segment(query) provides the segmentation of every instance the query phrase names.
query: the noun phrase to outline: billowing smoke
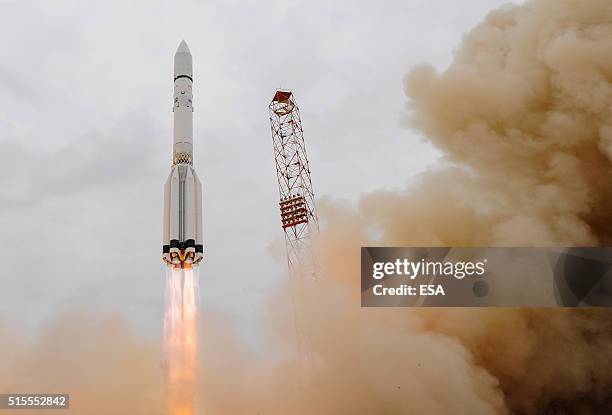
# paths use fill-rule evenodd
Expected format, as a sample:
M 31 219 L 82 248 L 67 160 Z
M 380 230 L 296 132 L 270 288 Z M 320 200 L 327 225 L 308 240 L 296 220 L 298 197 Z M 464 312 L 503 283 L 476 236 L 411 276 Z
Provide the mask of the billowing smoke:
M 247 349 L 222 317 L 203 310 L 202 375 L 199 397 L 202 413 L 231 415 L 336 414 L 608 414 L 612 405 L 612 312 L 601 310 L 510 309 L 360 309 L 359 304 L 359 246 L 372 244 L 432 246 L 543 245 L 607 245 L 612 238 L 612 202 L 611 193 L 612 139 L 612 4 L 607 0 L 536 0 L 495 11 L 466 36 L 450 67 L 440 74 L 428 66 L 414 70 L 405 79 L 407 99 L 406 121 L 420 131 L 444 154 L 446 166 L 428 173 L 402 191 L 377 192 L 364 197 L 356 208 L 322 199 L 318 207 L 326 227 L 316 244 L 326 276 L 320 284 L 297 284 L 294 301 L 284 288 L 270 302 L 265 351 Z M 73 395 L 82 395 L 73 413 L 102 413 L 158 413 L 161 396 L 161 376 L 155 372 L 155 349 L 139 342 L 115 320 L 88 320 L 63 318 L 35 342 L 3 339 L 0 352 L 13 358 L 0 364 L 0 390 L 56 390 L 71 386 Z M 293 304 L 304 340 L 294 334 Z M 102 390 L 113 398 L 105 404 Z M 409 164 L 411 154 L 399 155 Z M 77 368 L 89 375 L 81 378 Z M 90 383 L 74 382 L 85 377 Z
M 612 207 L 609 186 L 612 180 L 612 5 L 609 1 L 535 0 L 523 5 L 496 10 L 466 36 L 450 67 L 440 74 L 428 66 L 417 69 L 406 75 L 407 123 L 424 133 L 444 155 L 447 167 L 426 174 L 402 192 L 379 192 L 363 197 L 357 210 L 332 204 L 324 208 L 329 226 L 319 246 L 330 276 L 344 283 L 358 282 L 358 246 L 372 244 L 431 246 L 511 246 L 608 245 L 612 235 Z M 608 413 L 612 407 L 612 312 L 601 310 L 452 310 L 405 311 L 401 317 L 388 312 L 388 324 L 395 319 L 406 320 L 405 331 L 415 319 L 419 322 L 417 333 L 430 333 L 459 341 L 474 363 L 500 382 L 496 389 L 504 394 L 505 410 L 517 413 Z M 383 235 L 374 239 L 367 237 L 373 234 Z M 411 341 L 404 342 L 410 351 Z
M 440 74 L 427 67 L 415 70 L 405 78 L 406 92 L 410 99 L 411 120 L 458 168 L 441 172 L 425 179 L 414 192 L 408 191 L 404 196 L 422 199 L 420 203 L 395 215 L 388 215 L 388 205 L 397 211 L 401 199 L 389 195 L 381 206 L 379 197 L 368 198 L 364 203 L 364 210 L 383 219 L 386 228 L 399 217 L 403 226 L 387 236 L 406 240 L 407 229 L 411 229 L 412 239 L 421 243 L 456 242 L 463 244 L 591 245 L 609 242 L 612 206 L 607 184 L 611 182 L 612 138 L 612 28 L 610 24 L 612 9 L 608 1 L 546 1 L 538 0 L 521 7 L 508 8 L 491 13 L 483 23 L 468 35 L 449 69 Z M 451 231 L 446 221 L 431 227 L 412 226 L 432 214 L 423 215 L 417 210 L 425 205 L 451 220 L 459 220 L 458 229 Z
M 160 367 L 160 350 L 158 342 L 147 341 L 137 336 L 121 316 L 95 311 L 78 309 L 67 311 L 46 324 L 33 338 L 19 332 L 19 321 L 0 321 L 0 390 L 4 393 L 69 393 L 71 398 L 68 413 L 94 415 L 123 414 L 146 415 L 163 413 L 163 385 Z M 7 414 L 29 415 L 48 411 L 2 410 Z

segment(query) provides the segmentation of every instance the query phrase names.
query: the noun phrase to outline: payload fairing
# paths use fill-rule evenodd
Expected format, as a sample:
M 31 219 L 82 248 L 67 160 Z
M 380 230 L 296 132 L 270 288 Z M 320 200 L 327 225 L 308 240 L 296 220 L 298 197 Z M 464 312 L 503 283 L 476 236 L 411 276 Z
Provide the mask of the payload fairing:
M 202 186 L 193 167 L 193 124 L 192 85 L 193 81 L 192 58 L 188 47 L 183 39 L 178 48 L 174 60 L 174 99 L 173 154 L 171 172 L 165 184 L 164 195 L 164 211 L 162 259 L 169 266 L 175 268 L 190 268 L 203 260 L 202 202 Z

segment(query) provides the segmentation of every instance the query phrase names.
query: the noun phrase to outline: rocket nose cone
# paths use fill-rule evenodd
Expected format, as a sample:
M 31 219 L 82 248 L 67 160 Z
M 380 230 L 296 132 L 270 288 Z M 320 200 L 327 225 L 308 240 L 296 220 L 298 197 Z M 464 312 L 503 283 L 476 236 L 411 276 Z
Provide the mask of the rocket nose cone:
M 190 54 L 190 51 L 185 40 L 182 40 L 175 54 L 184 53 Z
M 182 40 L 176 52 L 174 59 L 174 76 L 186 75 L 192 78 L 192 57 L 189 49 L 185 41 Z

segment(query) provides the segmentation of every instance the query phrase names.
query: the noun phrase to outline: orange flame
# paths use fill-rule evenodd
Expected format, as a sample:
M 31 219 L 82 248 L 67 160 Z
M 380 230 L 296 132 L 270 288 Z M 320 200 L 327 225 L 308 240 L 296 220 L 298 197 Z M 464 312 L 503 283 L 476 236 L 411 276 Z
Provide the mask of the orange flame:
M 164 341 L 167 415 L 195 415 L 195 401 L 197 354 L 197 325 L 199 289 L 197 273 L 194 269 L 167 269 L 166 303 L 164 325 Z

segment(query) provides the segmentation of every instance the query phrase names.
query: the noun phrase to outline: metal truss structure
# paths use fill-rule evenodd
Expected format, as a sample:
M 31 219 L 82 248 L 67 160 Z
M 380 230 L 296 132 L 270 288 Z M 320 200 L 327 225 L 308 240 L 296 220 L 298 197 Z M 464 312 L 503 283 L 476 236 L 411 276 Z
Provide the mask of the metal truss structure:
M 284 231 L 286 244 L 288 265 L 290 273 L 294 276 L 313 277 L 317 275 L 316 265 L 313 254 L 311 237 L 319 231 L 314 195 L 299 110 L 291 91 L 277 90 L 269 106 L 269 111 L 280 200 L 279 204 L 282 227 Z

